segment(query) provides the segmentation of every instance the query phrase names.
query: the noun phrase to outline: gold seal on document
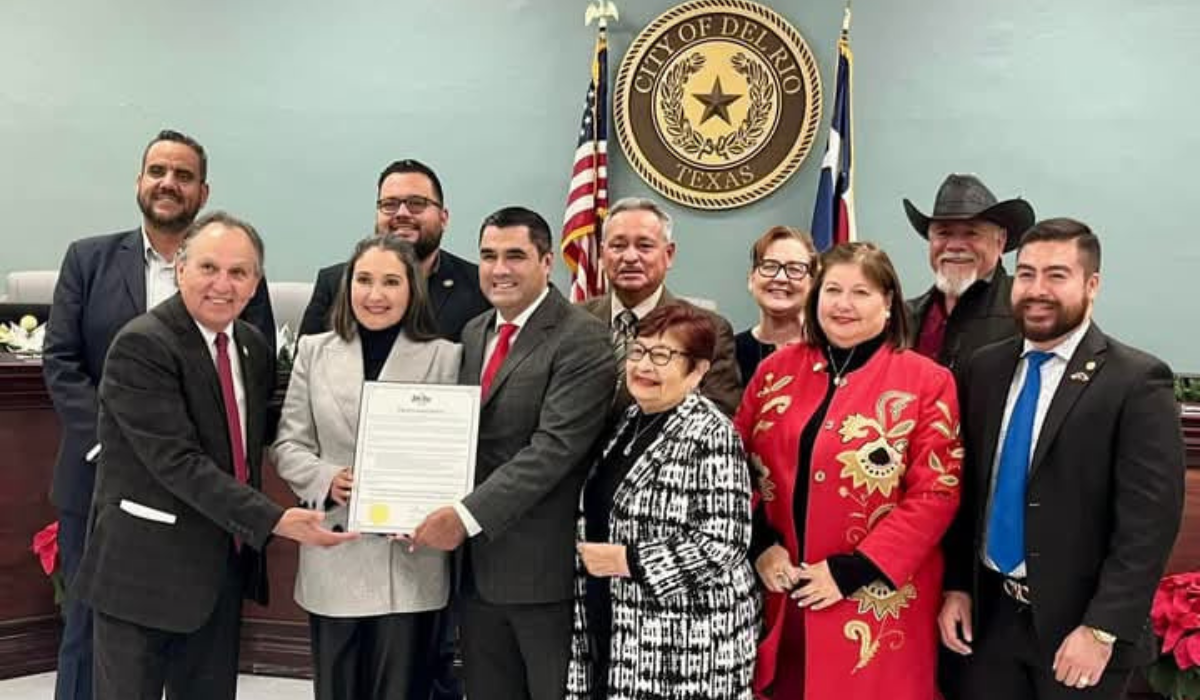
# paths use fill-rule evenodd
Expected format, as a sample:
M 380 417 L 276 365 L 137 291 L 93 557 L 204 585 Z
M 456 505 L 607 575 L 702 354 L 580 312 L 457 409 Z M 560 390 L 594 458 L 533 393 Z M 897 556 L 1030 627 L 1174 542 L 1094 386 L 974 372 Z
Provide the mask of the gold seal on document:
M 623 149 L 634 169 L 652 188 L 676 202 L 699 209 L 730 209 L 748 204 L 771 194 L 797 170 L 811 148 L 820 122 L 821 102 L 820 76 L 815 59 L 800 33 L 776 12 L 758 3 L 735 0 L 697 0 L 674 7 L 656 19 L 639 34 L 626 54 L 619 69 L 613 103 L 614 123 Z
M 377 526 L 387 524 L 390 520 L 390 509 L 387 504 L 379 503 L 372 503 L 368 509 L 368 518 L 370 523 Z

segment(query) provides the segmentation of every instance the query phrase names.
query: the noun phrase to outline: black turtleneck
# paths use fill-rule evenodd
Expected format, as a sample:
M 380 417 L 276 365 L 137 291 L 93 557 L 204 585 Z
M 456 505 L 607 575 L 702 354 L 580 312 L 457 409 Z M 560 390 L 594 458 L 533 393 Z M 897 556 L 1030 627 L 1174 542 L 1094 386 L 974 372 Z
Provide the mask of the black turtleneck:
M 793 506 L 793 516 L 798 541 L 803 548 L 808 502 L 809 478 L 813 448 L 835 392 L 835 367 L 838 375 L 844 377 L 864 366 L 884 344 L 886 337 L 882 333 L 851 348 L 840 348 L 829 345 L 825 347 L 827 386 L 823 400 L 803 428 L 799 442 Z M 831 574 L 843 596 L 849 596 L 863 586 L 877 579 L 889 581 L 874 563 L 857 551 L 852 554 L 832 555 L 828 559 Z M 751 548 L 752 561 L 770 546 L 783 541 L 766 520 L 765 511 L 761 506 L 755 512 L 754 541 Z M 801 551 L 801 561 L 806 559 Z
M 362 324 L 357 324 L 357 332 L 360 340 L 362 351 L 364 379 L 370 381 L 378 379 L 380 373 L 402 328 L 402 324 L 398 323 L 387 328 L 379 330 L 372 330 L 365 328 Z

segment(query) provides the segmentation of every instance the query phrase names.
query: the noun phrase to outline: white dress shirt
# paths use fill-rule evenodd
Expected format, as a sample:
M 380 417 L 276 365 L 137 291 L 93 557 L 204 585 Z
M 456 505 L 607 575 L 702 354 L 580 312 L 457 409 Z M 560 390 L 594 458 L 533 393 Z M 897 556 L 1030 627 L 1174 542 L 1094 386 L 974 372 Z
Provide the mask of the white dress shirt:
M 1086 320 L 1057 345 L 1048 350 L 1053 356 L 1045 361 L 1040 368 L 1040 390 L 1038 395 L 1032 431 L 1033 438 L 1030 442 L 1030 468 L 1036 450 L 1043 422 L 1070 360 L 1090 326 L 1090 320 Z M 1001 573 L 999 567 L 987 556 L 987 525 L 990 521 L 991 509 L 1000 463 L 1000 459 L 1012 412 L 1023 384 L 1028 365 L 1026 356 L 1029 352 L 1039 350 L 1026 338 L 1022 352 L 1022 356 L 1008 392 L 992 467 L 981 557 L 986 566 Z M 1025 578 L 1027 573 L 1025 563 L 1023 559 L 1009 575 L 1014 578 Z
M 227 353 L 230 361 L 235 395 L 240 424 L 242 441 L 242 448 L 244 456 L 246 449 L 246 410 L 244 384 L 240 363 L 240 349 L 234 339 L 233 332 L 234 323 L 231 323 L 224 331 L 228 338 Z M 197 322 L 197 326 L 204 338 L 210 355 L 216 368 L 217 357 L 216 340 L 217 333 L 210 330 Z
M 528 320 L 544 301 L 550 292 L 547 286 L 535 300 L 512 320 L 503 319 L 501 313 L 497 311 L 492 334 L 485 347 L 484 360 L 480 371 L 485 371 L 498 343 L 500 326 L 504 324 L 512 324 L 518 327 L 510 338 L 510 351 Z M 482 527 L 462 502 L 458 501 L 453 504 L 454 509 L 463 523 L 468 536 L 473 537 L 482 532 Z
M 146 311 L 153 308 L 176 293 L 177 289 L 174 260 L 168 260 L 153 247 L 143 228 L 142 232 L 145 272 Z
M 656 308 L 664 292 L 664 286 L 660 285 L 649 297 L 629 310 L 633 312 L 637 319 L 639 321 Z M 611 296 L 612 300 L 610 320 L 610 328 L 615 329 L 618 316 L 626 310 L 626 308 L 615 293 Z

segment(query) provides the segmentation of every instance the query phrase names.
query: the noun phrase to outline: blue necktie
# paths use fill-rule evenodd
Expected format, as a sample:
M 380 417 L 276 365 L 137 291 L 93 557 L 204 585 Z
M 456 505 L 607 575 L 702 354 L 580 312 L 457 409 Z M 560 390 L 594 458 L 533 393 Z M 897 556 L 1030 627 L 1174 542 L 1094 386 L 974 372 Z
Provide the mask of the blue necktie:
M 1025 355 L 1026 367 L 1024 382 L 1011 414 L 1001 453 L 988 526 L 987 556 L 997 565 L 1002 573 L 1010 573 L 1023 561 L 1025 552 L 1024 523 L 1026 490 L 1034 423 L 1041 383 L 1040 367 L 1055 355 L 1046 352 L 1032 351 Z

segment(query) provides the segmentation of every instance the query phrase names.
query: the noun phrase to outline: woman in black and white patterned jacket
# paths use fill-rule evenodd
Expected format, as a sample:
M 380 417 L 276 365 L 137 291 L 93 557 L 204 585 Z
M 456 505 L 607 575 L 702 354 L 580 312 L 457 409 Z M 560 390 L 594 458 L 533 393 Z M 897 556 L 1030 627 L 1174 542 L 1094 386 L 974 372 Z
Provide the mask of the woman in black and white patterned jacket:
M 748 557 L 751 523 L 751 483 L 741 440 L 729 419 L 711 402 L 694 391 L 710 365 L 717 332 L 705 314 L 681 302 L 660 307 L 643 318 L 626 358 L 626 382 L 635 401 L 613 432 L 584 489 L 579 531 L 574 631 L 566 697 L 575 700 L 680 698 L 750 700 L 759 603 Z

